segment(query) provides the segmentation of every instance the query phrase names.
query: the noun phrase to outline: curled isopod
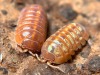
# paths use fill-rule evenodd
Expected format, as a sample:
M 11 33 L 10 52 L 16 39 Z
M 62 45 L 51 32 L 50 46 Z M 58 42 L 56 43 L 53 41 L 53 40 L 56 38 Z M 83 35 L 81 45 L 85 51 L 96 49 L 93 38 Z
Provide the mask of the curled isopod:
M 65 26 L 60 29 L 55 33 L 49 37 L 43 45 L 41 51 L 41 59 L 46 61 L 50 63 L 59 64 L 61 64 L 68 61 L 71 57 L 71 56 L 75 54 L 75 51 L 82 47 L 84 44 L 85 46 L 85 44 L 89 37 L 89 35 L 86 30 L 82 25 L 74 23 L 72 23 L 70 24 Z
M 41 48 L 43 44 L 46 39 L 47 25 L 47 17 L 45 12 L 41 6 L 36 4 L 32 5 L 26 7 L 22 10 L 18 20 L 18 25 L 15 32 L 15 39 L 19 47 L 20 46 L 23 50 L 23 52 L 26 48 L 27 49 L 33 53 L 36 53 L 41 52 Z

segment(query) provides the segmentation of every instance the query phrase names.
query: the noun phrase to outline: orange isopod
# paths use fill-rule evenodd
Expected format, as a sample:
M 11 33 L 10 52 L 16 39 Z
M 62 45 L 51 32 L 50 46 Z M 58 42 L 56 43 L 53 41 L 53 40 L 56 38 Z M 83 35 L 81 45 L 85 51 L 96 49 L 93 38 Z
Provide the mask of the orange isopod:
M 81 46 L 85 45 L 86 41 L 88 40 L 89 36 L 86 30 L 82 25 L 74 23 L 72 23 L 70 24 L 65 26 L 60 29 L 55 33 L 49 37 L 43 45 L 41 51 L 41 59 L 46 61 L 50 63 L 59 64 L 66 62 L 72 57 L 70 56 L 75 54 L 75 50 L 76 52 L 80 47 L 81 49 Z
M 18 25 L 16 29 L 15 35 L 15 39 L 19 47 L 20 46 L 23 50 L 23 52 L 26 48 L 27 49 L 32 52 L 35 53 L 41 52 L 41 48 L 43 44 L 46 39 L 47 25 L 47 16 L 45 12 L 41 6 L 36 4 L 32 5 L 26 7 L 22 10 L 18 20 Z

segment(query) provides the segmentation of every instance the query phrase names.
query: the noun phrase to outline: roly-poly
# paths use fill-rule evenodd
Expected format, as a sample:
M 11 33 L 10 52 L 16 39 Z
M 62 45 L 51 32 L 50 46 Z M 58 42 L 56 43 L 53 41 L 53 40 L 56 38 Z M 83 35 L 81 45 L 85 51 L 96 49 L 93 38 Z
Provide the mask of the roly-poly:
M 41 52 L 41 48 L 43 44 L 46 39 L 47 25 L 47 16 L 45 12 L 41 6 L 36 4 L 32 5 L 26 7 L 22 10 L 18 20 L 18 25 L 15 32 L 15 39 L 19 47 L 20 46 L 23 50 L 23 52 L 26 48 L 27 49 L 33 53 L 36 53 Z
M 75 50 L 76 52 L 80 47 L 81 49 L 81 46 L 85 45 L 85 44 L 89 37 L 89 35 L 86 30 L 82 25 L 76 23 L 72 23 L 68 25 L 66 25 L 60 29 L 55 33 L 48 38 L 43 45 L 41 51 L 41 55 L 40 55 L 42 60 L 44 60 L 50 63 L 59 64 L 61 64 L 68 61 L 70 58 L 71 60 L 71 56 L 75 54 Z

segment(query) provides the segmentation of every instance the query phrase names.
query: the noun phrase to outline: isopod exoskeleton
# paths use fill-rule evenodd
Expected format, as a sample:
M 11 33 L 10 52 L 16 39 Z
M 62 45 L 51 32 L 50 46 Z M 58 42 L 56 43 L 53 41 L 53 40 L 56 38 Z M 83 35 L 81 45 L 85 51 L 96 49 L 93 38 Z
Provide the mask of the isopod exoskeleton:
M 28 49 L 30 51 L 34 53 L 39 52 L 41 52 L 41 48 L 43 44 L 46 39 L 47 25 L 47 18 L 46 14 L 43 9 L 40 5 L 34 4 L 35 5 L 31 5 L 26 7 L 22 10 L 18 20 L 18 25 L 16 29 L 15 35 L 15 39 L 19 47 L 20 46 L 24 51 L 24 49 Z
M 59 64 L 66 62 L 70 59 L 73 54 L 74 56 L 75 51 L 79 49 L 80 48 L 82 48 L 80 47 L 86 44 L 84 43 L 88 40 L 89 36 L 86 30 L 82 25 L 74 23 L 72 23 L 70 24 L 65 26 L 60 29 L 55 33 L 49 37 L 43 45 L 41 51 L 41 59 L 44 60 L 45 60 L 50 63 Z

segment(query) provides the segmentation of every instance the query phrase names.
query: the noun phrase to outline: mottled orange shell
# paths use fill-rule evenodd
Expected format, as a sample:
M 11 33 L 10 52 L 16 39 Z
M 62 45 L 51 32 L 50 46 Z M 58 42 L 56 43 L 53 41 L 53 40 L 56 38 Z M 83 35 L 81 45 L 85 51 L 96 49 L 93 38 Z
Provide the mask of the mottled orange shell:
M 41 6 L 39 5 L 33 4 L 35 5 L 31 5 L 26 7 L 22 10 L 18 20 L 18 25 L 16 29 L 15 35 L 15 39 L 18 45 L 24 49 L 27 49 L 31 51 L 32 52 L 41 52 L 41 48 L 43 44 L 46 39 L 47 25 L 47 18 L 46 14 Z
M 80 49 L 82 45 L 85 45 L 85 43 L 88 39 L 89 36 L 86 30 L 83 26 L 79 24 L 72 23 L 70 24 L 65 26 L 60 29 L 55 33 L 49 37 L 43 45 L 41 51 L 41 58 L 51 63 L 60 64 L 68 61 L 71 57 L 71 56 L 75 54 L 75 51 L 79 49 L 79 47 Z

